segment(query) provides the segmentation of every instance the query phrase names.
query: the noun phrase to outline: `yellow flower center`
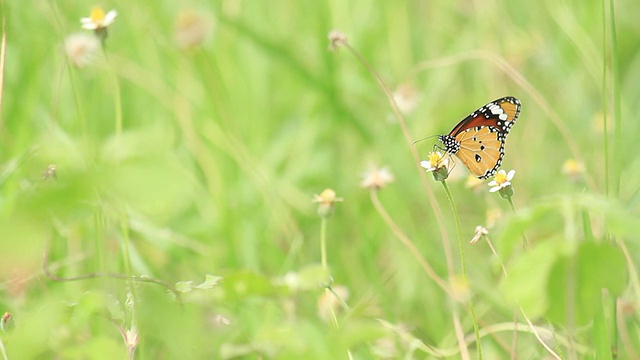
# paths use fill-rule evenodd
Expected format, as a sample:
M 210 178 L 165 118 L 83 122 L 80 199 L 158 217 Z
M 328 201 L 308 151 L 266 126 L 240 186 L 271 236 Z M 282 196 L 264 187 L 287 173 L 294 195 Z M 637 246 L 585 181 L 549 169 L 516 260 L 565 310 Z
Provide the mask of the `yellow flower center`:
M 505 173 L 501 172 L 500 172 L 495 176 L 494 180 L 495 180 L 497 184 L 502 184 L 506 182 L 507 180 L 507 176 Z
M 106 15 L 104 11 L 101 7 L 93 7 L 91 11 L 90 16 L 91 20 L 95 23 L 100 23 L 104 21 Z
M 429 160 L 430 166 L 434 168 L 438 168 L 442 159 L 442 156 L 437 152 L 432 152 L 429 156 Z

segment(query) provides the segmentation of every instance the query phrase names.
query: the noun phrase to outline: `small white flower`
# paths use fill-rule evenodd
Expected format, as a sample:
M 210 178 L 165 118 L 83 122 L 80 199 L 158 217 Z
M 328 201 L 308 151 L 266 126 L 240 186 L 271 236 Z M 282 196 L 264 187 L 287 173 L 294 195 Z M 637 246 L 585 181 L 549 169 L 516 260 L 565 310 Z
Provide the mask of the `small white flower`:
M 491 186 L 490 192 L 495 192 L 508 187 L 511 186 L 511 181 L 515 175 L 515 170 L 511 170 L 507 173 L 503 170 L 499 170 L 498 174 L 496 174 L 494 178 L 488 185 Z
M 373 189 L 379 189 L 383 187 L 387 184 L 394 181 L 394 176 L 386 166 L 382 168 L 372 168 L 364 173 L 362 183 L 361 181 L 361 186 L 366 188 Z
M 64 51 L 72 65 L 81 68 L 91 64 L 100 48 L 100 44 L 98 39 L 95 36 L 83 33 L 75 33 L 77 34 L 72 34 L 67 37 L 64 42 Z
M 449 159 L 444 157 L 439 151 L 434 151 L 436 152 L 431 152 L 428 156 L 429 161 L 425 160 L 421 161 L 420 165 L 426 169 L 426 172 L 431 172 L 436 171 L 444 167 L 448 167 Z
M 97 30 L 102 29 L 107 27 L 113 23 L 118 14 L 114 9 L 110 11 L 105 14 L 104 10 L 100 7 L 94 7 L 91 11 L 90 16 L 81 18 L 80 21 L 82 25 L 82 28 L 89 30 Z

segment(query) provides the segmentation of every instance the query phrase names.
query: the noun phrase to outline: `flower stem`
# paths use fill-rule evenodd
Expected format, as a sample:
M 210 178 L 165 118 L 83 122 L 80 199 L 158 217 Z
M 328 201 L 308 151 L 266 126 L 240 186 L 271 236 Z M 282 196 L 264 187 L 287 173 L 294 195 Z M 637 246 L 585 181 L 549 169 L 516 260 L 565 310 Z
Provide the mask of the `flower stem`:
M 321 256 L 321 261 L 322 267 L 326 274 L 327 276 L 328 274 L 327 256 L 326 247 L 326 229 L 327 225 L 326 217 L 322 217 L 321 220 L 320 236 Z
M 460 253 L 462 274 L 464 284 L 468 287 L 468 282 L 466 268 L 466 263 L 463 242 L 462 244 L 461 226 L 460 221 L 453 197 L 446 181 L 441 181 L 447 195 L 456 224 L 458 243 Z M 482 348 L 480 340 L 479 326 L 472 301 L 469 299 L 467 303 L 473 323 L 476 342 L 478 359 L 482 359 Z
M 409 238 L 404 234 L 400 228 L 393 220 L 381 203 L 377 195 L 377 191 L 372 189 L 370 192 L 371 200 L 375 208 L 381 216 L 387 225 L 393 232 L 396 236 L 414 257 L 422 267 L 426 274 L 430 278 L 444 291 L 453 298 L 453 294 L 448 284 L 442 279 L 439 276 L 422 255 L 419 250 Z
M 109 59 L 103 41 L 103 52 L 108 65 L 109 69 L 110 76 L 114 93 L 114 100 L 115 122 L 115 134 L 117 139 L 119 139 L 122 132 L 123 122 L 121 93 L 118 78 L 114 69 Z
M 483 358 L 482 353 L 481 339 L 479 327 L 475 311 L 475 309 L 471 300 L 470 299 L 467 303 L 472 317 L 474 329 L 475 341 L 476 339 L 477 358 L 480 360 Z
M 467 280 L 466 265 L 464 250 L 464 247 L 462 241 L 460 220 L 457 211 L 452 195 L 446 181 L 441 181 L 444 188 L 452 210 L 453 215 L 455 220 L 457 233 L 458 243 L 461 260 L 461 267 L 463 279 L 466 283 Z
M 529 243 L 527 238 L 525 234 L 523 232 L 522 239 L 523 245 L 523 249 L 527 250 L 530 249 Z M 511 209 L 514 214 L 516 212 L 515 207 L 510 196 L 507 199 Z
M 125 272 L 127 276 L 127 285 L 133 299 L 133 303 L 131 307 L 131 327 L 136 327 L 136 313 L 135 311 L 138 304 L 138 300 L 136 290 L 134 284 L 134 278 L 132 272 L 130 249 L 131 244 L 130 243 L 129 228 L 126 214 L 121 214 L 120 224 L 123 240 L 123 252 L 124 258 Z

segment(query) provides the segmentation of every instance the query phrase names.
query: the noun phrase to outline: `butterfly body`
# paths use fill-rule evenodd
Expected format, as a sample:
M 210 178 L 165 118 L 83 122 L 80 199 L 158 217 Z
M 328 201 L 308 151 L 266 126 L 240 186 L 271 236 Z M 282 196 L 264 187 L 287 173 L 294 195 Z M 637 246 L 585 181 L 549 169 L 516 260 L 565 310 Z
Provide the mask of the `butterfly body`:
M 480 108 L 469 115 L 454 127 L 448 135 L 441 135 L 437 137 L 443 144 L 446 152 L 459 158 L 462 163 L 478 178 L 485 179 L 494 176 L 500 166 L 505 152 L 504 147 L 506 138 L 519 115 L 521 105 L 519 100 L 514 97 L 505 97 L 491 102 Z

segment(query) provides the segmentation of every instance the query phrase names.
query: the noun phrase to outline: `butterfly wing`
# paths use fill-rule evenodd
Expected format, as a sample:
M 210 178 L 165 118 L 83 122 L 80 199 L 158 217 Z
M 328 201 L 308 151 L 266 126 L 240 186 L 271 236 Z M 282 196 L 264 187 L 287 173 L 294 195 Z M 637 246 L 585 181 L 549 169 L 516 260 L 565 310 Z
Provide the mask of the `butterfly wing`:
M 505 97 L 491 102 L 480 108 L 472 113 L 455 126 L 449 135 L 441 136 L 440 140 L 444 143 L 446 151 L 457 156 L 476 177 L 485 179 L 494 175 L 501 164 L 504 153 L 504 146 L 506 137 L 519 115 L 521 105 L 519 100 L 513 97 Z
M 483 126 L 470 129 L 459 134 L 456 138 L 460 145 L 459 151 L 455 154 L 474 176 L 483 179 L 493 176 L 501 164 L 502 159 L 504 155 L 504 142 L 499 140 L 499 132 L 495 127 Z

